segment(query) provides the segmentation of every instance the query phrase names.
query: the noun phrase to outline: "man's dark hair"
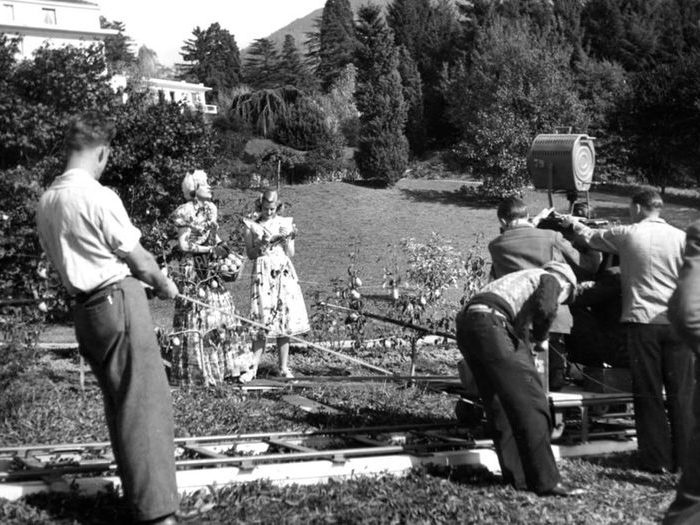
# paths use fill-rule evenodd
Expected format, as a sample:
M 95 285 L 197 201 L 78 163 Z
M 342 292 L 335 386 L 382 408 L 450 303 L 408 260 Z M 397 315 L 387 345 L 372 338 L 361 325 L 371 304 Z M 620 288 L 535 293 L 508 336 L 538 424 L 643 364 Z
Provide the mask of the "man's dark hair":
M 511 196 L 504 199 L 498 206 L 497 213 L 498 218 L 508 223 L 514 220 L 519 219 L 527 218 L 528 214 L 528 210 L 523 200 L 515 196 Z
M 663 208 L 663 201 L 659 193 L 652 189 L 642 189 L 635 192 L 632 197 L 632 202 L 637 205 L 638 205 L 647 210 L 657 210 Z
M 87 148 L 104 145 L 109 146 L 116 133 L 116 127 L 114 121 L 102 114 L 97 112 L 87 112 L 73 118 L 69 124 L 66 132 L 64 145 L 67 152 L 80 151 Z

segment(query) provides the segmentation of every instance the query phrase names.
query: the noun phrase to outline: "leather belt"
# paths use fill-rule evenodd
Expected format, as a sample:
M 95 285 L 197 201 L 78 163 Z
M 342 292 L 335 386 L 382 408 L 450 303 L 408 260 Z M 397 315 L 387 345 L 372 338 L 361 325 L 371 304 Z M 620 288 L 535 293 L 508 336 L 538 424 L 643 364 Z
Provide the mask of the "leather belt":
M 117 281 L 119 282 L 109 284 L 103 287 L 98 288 L 90 292 L 81 292 L 72 297 L 73 301 L 78 305 L 82 305 L 88 301 L 102 292 L 110 292 L 115 290 L 119 288 L 121 281 Z M 100 303 L 107 299 L 107 293 L 101 297 L 101 299 L 94 304 Z
M 499 317 L 505 320 L 508 320 L 507 316 L 502 312 L 494 307 L 482 304 L 473 304 L 468 306 L 466 310 L 467 313 L 489 313 L 494 314 Z

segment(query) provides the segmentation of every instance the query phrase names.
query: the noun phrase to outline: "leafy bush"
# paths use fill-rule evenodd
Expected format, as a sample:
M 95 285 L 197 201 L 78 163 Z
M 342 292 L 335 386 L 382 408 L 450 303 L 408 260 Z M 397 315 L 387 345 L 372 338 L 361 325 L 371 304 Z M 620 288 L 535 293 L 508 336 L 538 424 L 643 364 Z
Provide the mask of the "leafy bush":
M 23 313 L 34 317 L 47 310 L 53 319 L 66 317 L 65 293 L 41 260 L 41 251 L 35 232 L 35 206 L 44 186 L 61 173 L 65 160 L 62 150 L 62 139 L 66 124 L 74 114 L 88 109 L 102 111 L 115 118 L 117 135 L 112 145 L 112 153 L 101 182 L 114 187 L 121 196 L 135 224 L 142 229 L 144 245 L 159 254 L 165 240 L 161 222 L 181 201 L 180 181 L 187 170 L 210 167 L 215 157 L 211 131 L 200 113 L 193 113 L 177 104 L 152 104 L 147 93 L 131 90 L 126 104 L 108 86 L 103 56 L 99 47 L 50 49 L 40 48 L 33 59 L 15 63 L 12 44 L 3 36 L 0 40 L 0 61 L 7 66 L 0 77 L 0 209 L 2 240 L 0 244 L 0 258 L 4 271 L 0 279 L 5 301 L 19 299 L 38 300 L 42 311 L 26 307 Z M 10 314 L 3 306 L 2 314 Z
M 326 124 L 324 115 L 320 107 L 311 99 L 304 97 L 289 106 L 278 123 L 273 138 L 279 143 L 298 150 L 306 151 L 314 148 L 326 141 L 332 132 Z

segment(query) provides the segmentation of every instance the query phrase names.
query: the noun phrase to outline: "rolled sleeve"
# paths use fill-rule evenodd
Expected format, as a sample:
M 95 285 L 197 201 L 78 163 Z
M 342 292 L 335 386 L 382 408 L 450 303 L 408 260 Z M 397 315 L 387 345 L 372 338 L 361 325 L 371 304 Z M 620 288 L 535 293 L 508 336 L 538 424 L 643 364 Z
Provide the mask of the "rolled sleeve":
M 574 227 L 574 233 L 578 235 L 590 248 L 609 253 L 615 254 L 619 254 L 619 240 L 625 233 L 625 227 L 619 226 L 606 230 L 599 230 L 590 228 L 578 222 Z
M 131 252 L 136 246 L 140 240 L 141 236 L 140 230 L 134 226 L 131 222 L 120 198 L 111 190 L 105 188 L 102 211 L 102 231 L 106 243 L 115 254 L 122 255 Z

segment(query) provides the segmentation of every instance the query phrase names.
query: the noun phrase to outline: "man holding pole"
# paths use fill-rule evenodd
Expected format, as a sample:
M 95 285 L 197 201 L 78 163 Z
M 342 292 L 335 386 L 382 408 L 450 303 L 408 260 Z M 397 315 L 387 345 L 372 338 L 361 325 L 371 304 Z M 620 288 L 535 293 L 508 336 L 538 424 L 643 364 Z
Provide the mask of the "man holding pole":
M 140 231 L 133 226 L 119 197 L 98 182 L 106 165 L 115 128 L 113 123 L 98 114 L 89 113 L 72 120 L 66 135 L 67 167 L 41 197 L 37 211 L 38 231 L 41 243 L 72 299 L 72 310 L 80 353 L 88 361 L 102 391 L 108 430 L 125 497 L 137 523 L 168 524 L 177 523 L 178 495 L 175 475 L 173 414 L 171 397 L 142 281 L 152 287 L 161 299 L 172 299 L 179 293 L 175 284 L 161 273 L 153 256 L 140 245 Z

